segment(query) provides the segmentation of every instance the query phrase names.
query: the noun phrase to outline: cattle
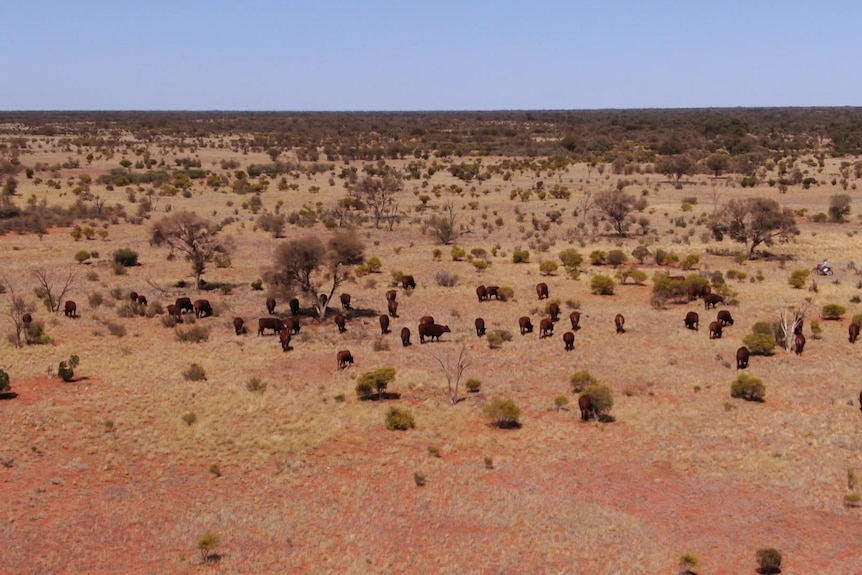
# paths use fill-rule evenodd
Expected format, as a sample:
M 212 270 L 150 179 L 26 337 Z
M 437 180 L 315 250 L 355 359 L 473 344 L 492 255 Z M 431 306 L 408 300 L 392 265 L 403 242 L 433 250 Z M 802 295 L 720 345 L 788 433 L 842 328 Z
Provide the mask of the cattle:
M 397 312 L 398 306 L 398 302 L 394 300 L 389 300 L 387 304 L 388 308 L 388 312 L 389 316 L 394 317 L 392 318 L 398 317 Z
M 579 323 L 581 315 L 579 311 L 572 311 L 570 315 L 571 326 L 573 331 L 579 331 Z
M 689 311 L 686 315 L 684 321 L 685 327 L 692 330 L 699 330 L 699 315 L 693 311 Z
M 341 350 L 337 352 L 337 363 L 338 369 L 344 369 L 353 364 L 354 362 L 354 358 L 349 350 Z
M 552 336 L 554 327 L 553 321 L 549 318 L 541 318 L 539 326 L 539 339 Z
M 388 316 L 384 314 L 379 315 L 379 322 L 382 334 L 388 334 L 390 331 L 389 327 L 390 325 L 390 321 Z
M 521 316 L 518 321 L 521 335 L 533 332 L 533 327 L 530 318 L 526 316 Z
M 403 289 L 415 289 L 416 285 L 415 278 L 411 275 L 406 275 L 402 277 L 401 282 Z
M 433 316 L 422 316 L 419 321 L 419 324 L 434 324 L 435 322 Z
M 75 318 L 77 317 L 77 307 L 75 302 L 71 300 L 65 301 L 64 312 L 65 316 Z
M 298 317 L 289 317 L 284 322 L 285 329 L 292 332 L 294 334 L 298 334 L 300 331 L 301 325 L 300 321 Z
M 338 314 L 332 318 L 340 333 L 344 333 L 346 330 L 346 317 L 342 314 Z
M 616 314 L 614 321 L 615 325 L 616 333 L 619 334 L 625 333 L 624 325 L 626 320 L 622 314 Z
M 797 322 L 796 321 L 794 327 L 793 331 L 794 335 L 802 334 L 803 330 L 803 324 L 804 322 L 802 318 L 799 318 Z
M 291 350 L 290 344 L 292 337 L 289 329 L 283 329 L 279 334 L 279 341 L 284 352 Z
M 709 294 L 704 295 L 705 310 L 711 307 L 715 308 L 718 303 L 723 303 L 724 299 L 722 295 L 709 293 Z
M 559 320 L 560 306 L 555 302 L 553 302 L 548 305 L 548 312 L 552 321 L 555 322 Z
M 741 346 L 736 353 L 736 357 L 737 369 L 744 369 L 748 367 L 749 363 L 750 353 L 749 349 L 745 346 Z
M 733 325 L 734 321 L 731 314 L 728 310 L 722 310 L 717 312 L 717 320 L 724 326 Z
M 860 331 L 860 326 L 855 323 L 851 323 L 848 328 L 849 340 L 850 344 L 854 344 L 859 335 Z
M 403 327 L 400 334 L 403 347 L 406 347 L 411 345 L 410 339 L 411 335 L 410 329 L 407 327 Z
M 175 304 L 169 304 L 166 309 L 169 316 L 173 316 L 178 322 L 182 321 L 181 315 L 183 311 Z
M 235 317 L 233 320 L 233 324 L 235 331 L 235 335 L 241 335 L 244 331 L 244 320 L 240 317 Z
M 266 298 L 265 303 L 265 304 L 268 314 L 273 315 L 275 312 L 276 305 L 276 301 L 275 298 L 269 297 L 271 298 Z
M 274 333 L 279 333 L 285 330 L 285 324 L 280 318 L 272 317 L 268 317 L 264 318 L 259 318 L 258 323 L 258 336 L 264 335 L 264 330 L 269 329 L 273 330 Z
M 145 306 L 149 303 L 148 302 L 147 298 L 143 295 L 138 295 L 137 302 L 140 306 Z
M 714 321 L 709 324 L 709 339 L 718 339 L 722 337 L 722 323 L 718 321 Z
M 795 335 L 793 349 L 796 355 L 801 355 L 803 351 L 806 341 L 806 339 L 804 335 L 800 333 Z
M 340 296 L 340 300 L 343 310 L 351 309 L 351 295 L 347 293 L 341 293 Z
M 860 391 L 860 397 L 859 395 L 860 405 L 860 410 L 862 410 L 862 391 Z
M 176 299 L 175 304 L 180 310 L 181 312 L 185 312 L 194 313 L 194 307 L 190 298 L 188 297 L 181 297 Z
M 545 299 L 549 297 L 549 292 L 547 284 L 543 282 L 536 284 L 536 289 L 539 300 Z
M 420 324 L 418 329 L 420 338 L 420 343 L 425 343 L 425 337 L 429 337 L 431 341 L 435 340 L 439 341 L 440 336 L 444 333 L 452 332 L 451 331 L 448 325 L 432 324 Z
M 390 301 L 395 301 L 397 298 L 397 290 L 393 289 L 386 291 L 386 298 L 387 302 Z
M 294 297 L 289 300 L 289 308 L 293 316 L 299 315 L 300 309 L 300 303 L 298 299 Z
M 497 300 L 503 299 L 499 291 L 500 287 L 495 285 L 493 286 L 487 286 L 486 290 L 487 294 L 486 300 L 493 297 Z
M 483 285 L 481 285 L 476 288 L 476 294 L 479 302 L 487 301 L 488 297 L 488 289 Z
M 30 313 L 24 313 L 21 318 L 22 323 L 26 326 L 29 326 L 32 322 L 32 317 Z
M 574 350 L 575 334 L 570 331 L 566 331 L 562 336 L 565 346 L 565 351 L 570 351 Z
M 205 299 L 199 299 L 194 302 L 193 306 L 195 315 L 195 317 L 199 318 L 211 316 L 213 315 L 213 310 L 211 305 L 209 301 Z
M 596 413 L 595 409 L 593 406 L 589 395 L 581 395 L 578 400 L 578 405 L 581 413 L 581 417 L 582 421 L 587 421 L 591 415 L 595 417 Z
M 486 328 L 484 319 L 480 317 L 475 319 L 475 326 L 477 337 L 483 336 L 486 332 Z
M 688 297 L 689 301 L 693 301 L 700 297 L 704 297 L 711 293 L 711 289 L 709 285 L 703 284 L 693 284 L 688 287 Z
M 137 303 L 139 294 L 135 291 L 131 291 L 129 295 L 129 299 L 134 303 Z

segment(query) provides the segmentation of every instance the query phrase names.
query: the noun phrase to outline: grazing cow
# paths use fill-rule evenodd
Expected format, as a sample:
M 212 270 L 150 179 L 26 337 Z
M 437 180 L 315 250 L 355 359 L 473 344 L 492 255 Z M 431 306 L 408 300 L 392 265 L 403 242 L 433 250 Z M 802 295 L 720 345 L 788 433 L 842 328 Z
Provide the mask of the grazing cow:
M 540 339 L 546 337 L 552 336 L 554 327 L 553 321 L 549 318 L 541 318 L 539 326 L 539 335 Z
M 573 331 L 579 330 L 579 323 L 581 315 L 579 311 L 572 311 L 570 315 L 570 319 Z
M 71 300 L 65 301 L 64 312 L 65 316 L 75 318 L 77 317 L 77 307 L 75 302 Z
M 289 300 L 289 308 L 293 316 L 299 315 L 300 307 L 300 303 L 298 299 L 294 297 Z
M 560 306 L 555 302 L 553 302 L 548 305 L 548 312 L 552 321 L 555 322 L 559 320 Z
M 860 397 L 859 395 L 860 405 L 860 410 L 862 410 L 862 391 L 860 391 Z
M 416 285 L 415 278 L 411 275 L 406 275 L 402 277 L 401 282 L 403 289 L 415 289 Z
M 723 303 L 724 299 L 722 295 L 709 293 L 709 294 L 704 295 L 705 309 L 709 309 L 710 307 L 715 308 L 718 303 Z
M 175 301 L 175 305 L 179 308 L 181 312 L 185 312 L 194 313 L 194 307 L 190 298 L 188 297 L 180 297 Z
M 588 421 L 591 415 L 594 417 L 596 416 L 595 408 L 593 406 L 589 395 L 581 395 L 578 400 L 578 405 L 581 413 L 581 417 L 582 421 Z
M 575 335 L 572 331 L 567 331 L 562 336 L 565 346 L 565 351 L 570 351 L 574 350 Z
M 616 314 L 614 321 L 617 334 L 625 333 L 624 325 L 626 320 L 622 314 Z
M 340 296 L 340 300 L 343 310 L 351 309 L 351 295 L 347 293 L 341 293 Z
M 684 321 L 686 328 L 693 330 L 699 330 L 699 315 L 693 311 L 689 311 L 686 315 Z
M 337 352 L 337 361 L 338 369 L 344 369 L 353 364 L 354 362 L 353 356 L 349 350 L 341 350 Z
M 420 324 L 419 329 L 420 343 L 425 343 L 425 337 L 429 337 L 431 341 L 435 340 L 439 341 L 440 336 L 443 334 L 451 331 L 448 325 L 433 324 L 429 324 Z
M 733 325 L 734 321 L 731 314 L 728 310 L 722 310 L 717 312 L 717 320 L 724 326 Z
M 181 314 L 182 316 L 182 310 L 175 304 L 169 304 L 167 307 L 167 312 L 169 316 L 173 316 L 178 322 L 182 322 Z
M 860 331 L 860 326 L 855 323 L 851 323 L 848 328 L 849 338 L 849 343 L 854 344 L 859 335 Z
M 389 316 L 394 317 L 392 318 L 398 317 L 397 312 L 398 306 L 398 302 L 394 300 L 389 300 L 388 303 L 388 312 Z
M 486 333 L 486 328 L 484 319 L 480 317 L 475 319 L 475 325 L 477 337 L 480 337 Z
M 802 334 L 803 330 L 803 325 L 804 321 L 801 317 L 795 324 L 794 331 L 794 335 Z
M 386 291 L 386 298 L 387 302 L 390 301 L 395 301 L 397 298 L 397 290 L 393 289 Z
M 419 321 L 419 324 L 434 324 L 435 322 L 433 316 L 422 316 Z
M 411 345 L 410 339 L 411 333 L 408 327 L 403 327 L 400 334 L 403 347 L 406 347 Z
M 267 311 L 270 315 L 274 315 L 276 306 L 276 302 L 275 298 L 269 297 L 271 298 L 266 298 L 265 304 Z
M 479 302 L 487 301 L 488 297 L 488 289 L 483 285 L 481 285 L 476 288 L 476 293 Z
M 539 300 L 545 299 L 549 297 L 549 292 L 547 284 L 543 282 L 536 284 L 536 289 Z
M 244 331 L 244 320 L 240 317 L 235 317 L 233 320 L 233 327 L 234 325 L 236 335 L 241 335 Z
M 284 322 L 285 329 L 292 332 L 294 334 L 299 334 L 301 326 L 300 321 L 298 317 L 289 317 Z
M 193 306 L 195 315 L 195 317 L 199 318 L 211 316 L 213 315 L 213 310 L 211 305 L 209 301 L 205 299 L 199 299 L 194 302 Z
M 22 323 L 26 326 L 29 326 L 32 322 L 32 317 L 30 313 L 24 313 L 21 318 Z
M 283 329 L 279 334 L 279 340 L 283 351 L 285 352 L 291 350 L 290 344 L 292 336 L 289 329 Z
M 137 303 L 139 294 L 136 292 L 135 291 L 131 291 L 129 295 L 130 300 L 134 303 Z
M 806 338 L 802 333 L 795 335 L 794 345 L 793 347 L 796 355 L 801 355 L 803 351 L 806 342 Z
M 530 318 L 526 316 L 521 316 L 518 321 L 521 335 L 533 332 L 533 327 Z
M 137 302 L 140 306 L 145 306 L 149 303 L 148 302 L 147 298 L 143 295 L 138 295 Z
M 342 314 L 337 314 L 333 319 L 340 333 L 344 333 L 346 330 L 346 317 Z
M 388 316 L 382 313 L 379 317 L 379 322 L 382 334 L 388 334 L 390 331 L 389 327 L 390 325 L 390 321 Z
M 709 339 L 717 339 L 722 337 L 722 323 L 718 321 L 714 321 L 709 324 Z
M 258 336 L 263 335 L 265 329 L 272 329 L 276 334 L 285 330 L 285 324 L 280 318 L 272 317 L 268 317 L 264 318 L 259 318 L 258 325 L 259 325 Z
M 748 367 L 749 363 L 750 351 L 746 346 L 741 346 L 736 353 L 736 357 L 737 369 L 744 369 Z
M 688 288 L 688 297 L 689 301 L 693 301 L 700 297 L 704 297 L 711 293 L 711 289 L 709 285 L 690 285 Z
M 500 287 L 495 285 L 493 286 L 487 286 L 486 290 L 487 294 L 486 300 L 493 297 L 497 300 L 501 300 L 503 298 L 499 292 Z

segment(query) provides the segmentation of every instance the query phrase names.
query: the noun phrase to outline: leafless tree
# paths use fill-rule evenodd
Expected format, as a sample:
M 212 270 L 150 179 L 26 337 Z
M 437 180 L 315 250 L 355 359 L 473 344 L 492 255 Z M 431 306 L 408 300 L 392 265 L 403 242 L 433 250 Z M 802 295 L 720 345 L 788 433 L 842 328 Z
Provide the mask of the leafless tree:
M 454 204 L 450 199 L 443 207 L 442 213 L 430 217 L 425 221 L 428 228 L 441 244 L 447 245 L 452 243 L 457 239 L 458 235 L 456 227 L 456 219 L 457 215 L 455 209 Z
M 803 321 L 805 313 L 810 305 L 808 302 L 804 302 L 798 309 L 788 305 L 783 299 L 779 299 L 777 306 L 779 321 L 779 326 L 784 336 L 784 342 L 785 351 L 789 353 L 792 351 L 795 339 L 794 335 Z
M 401 179 L 394 175 L 390 174 L 383 176 L 366 176 L 351 184 L 348 190 L 351 197 L 371 212 L 375 227 L 379 229 L 381 220 L 394 220 L 398 213 L 398 204 L 396 200 L 396 194 L 404 188 Z
M 195 287 L 199 292 L 201 277 L 208 263 L 214 260 L 217 255 L 230 253 L 231 249 L 230 243 L 219 237 L 220 227 L 215 223 L 192 212 L 180 211 L 166 216 L 154 224 L 151 233 L 150 241 L 152 245 L 159 246 L 166 245 L 170 248 L 171 252 L 178 251 L 184 254 L 186 260 L 190 262 L 195 279 Z
M 457 357 L 446 355 L 440 355 L 432 353 L 431 356 L 435 359 L 442 369 L 446 377 L 448 386 L 448 390 L 451 403 L 455 405 L 460 402 L 459 393 L 459 385 L 464 372 L 470 365 L 466 356 L 466 346 L 462 345 Z
M 15 343 L 18 348 L 23 347 L 22 335 L 25 333 L 26 326 L 24 320 L 25 314 L 32 313 L 34 310 L 32 305 L 27 303 L 22 296 L 16 295 L 14 288 L 8 279 L 4 279 L 2 283 L 5 284 L 10 296 L 9 301 L 8 316 L 15 329 Z
M 41 267 L 33 271 L 34 275 L 39 283 L 39 285 L 35 290 L 37 297 L 41 298 L 44 302 L 49 311 L 56 313 L 60 308 L 68 291 L 73 287 L 76 276 L 75 270 L 70 266 L 65 278 L 61 279 L 62 287 L 56 292 L 57 285 L 56 280 L 52 277 L 47 268 Z

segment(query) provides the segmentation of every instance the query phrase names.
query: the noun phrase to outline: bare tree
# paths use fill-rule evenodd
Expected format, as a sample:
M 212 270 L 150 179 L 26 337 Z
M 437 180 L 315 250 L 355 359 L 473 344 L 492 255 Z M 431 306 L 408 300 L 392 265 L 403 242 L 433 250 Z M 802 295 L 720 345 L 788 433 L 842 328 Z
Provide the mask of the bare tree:
M 76 273 L 70 265 L 67 276 L 62 280 L 62 286 L 59 290 L 59 292 L 55 291 L 56 285 L 54 278 L 52 278 L 47 269 L 43 267 L 37 268 L 33 273 L 40 285 L 35 290 L 37 297 L 43 300 L 44 304 L 50 311 L 55 313 L 59 310 L 66 295 L 73 286 L 76 277 Z
M 444 206 L 441 214 L 433 215 L 426 220 L 426 224 L 432 233 L 441 244 L 447 245 L 452 243 L 457 239 L 458 235 L 456 227 L 456 218 L 457 216 L 453 202 L 449 199 Z
M 790 306 L 783 300 L 779 298 L 777 308 L 779 319 L 779 327 L 783 334 L 785 351 L 789 353 L 793 348 L 795 339 L 793 336 L 803 323 L 805 313 L 810 305 L 809 302 L 804 302 L 798 309 Z
M 379 229 L 381 220 L 386 219 L 393 220 L 397 217 L 398 209 L 398 204 L 395 198 L 397 193 L 401 191 L 403 187 L 401 179 L 392 174 L 381 176 L 366 176 L 351 184 L 348 190 L 351 197 L 360 202 L 367 210 L 371 211 L 374 221 L 375 228 Z
M 195 279 L 195 287 L 199 292 L 201 277 L 207 264 L 215 259 L 216 255 L 229 253 L 231 249 L 229 243 L 219 238 L 220 226 L 192 212 L 180 211 L 166 216 L 152 226 L 150 241 L 152 245 L 158 246 L 167 245 L 173 254 L 175 250 L 184 254 L 186 260 L 190 262 Z
M 459 385 L 464 372 L 470 365 L 466 357 L 466 346 L 462 345 L 457 357 L 439 355 L 431 353 L 431 356 L 435 359 L 442 369 L 446 377 L 448 386 L 448 391 L 451 403 L 455 405 L 460 402 L 459 393 Z
M 8 316 L 15 329 L 15 345 L 19 348 L 23 347 L 22 335 L 25 333 L 26 328 L 24 320 L 25 315 L 33 312 L 33 306 L 27 303 L 22 296 L 16 295 L 14 288 L 8 279 L 4 279 L 3 284 L 5 284 L 10 295 L 8 312 Z
M 618 235 L 625 236 L 628 229 L 632 221 L 630 214 L 636 207 L 636 197 L 621 190 L 617 189 L 601 191 L 595 196 L 594 206 L 613 222 Z

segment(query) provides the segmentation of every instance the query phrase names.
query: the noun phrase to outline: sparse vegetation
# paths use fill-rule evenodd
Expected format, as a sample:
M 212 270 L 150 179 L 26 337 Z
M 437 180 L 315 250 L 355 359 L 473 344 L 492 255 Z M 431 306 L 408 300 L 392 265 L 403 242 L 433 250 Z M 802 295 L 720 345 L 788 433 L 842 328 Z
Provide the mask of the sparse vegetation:
M 520 409 L 515 402 L 509 399 L 495 399 L 485 406 L 484 411 L 485 415 L 489 418 L 493 426 L 501 428 L 513 428 L 520 427 L 519 419 L 521 413 Z
M 395 406 L 391 406 L 388 410 L 385 417 L 385 421 L 387 429 L 392 430 L 399 430 L 403 431 L 415 428 L 415 418 L 409 410 Z
M 765 397 L 765 386 L 760 379 L 743 372 L 731 383 L 731 397 L 740 398 L 750 401 L 763 401 Z

